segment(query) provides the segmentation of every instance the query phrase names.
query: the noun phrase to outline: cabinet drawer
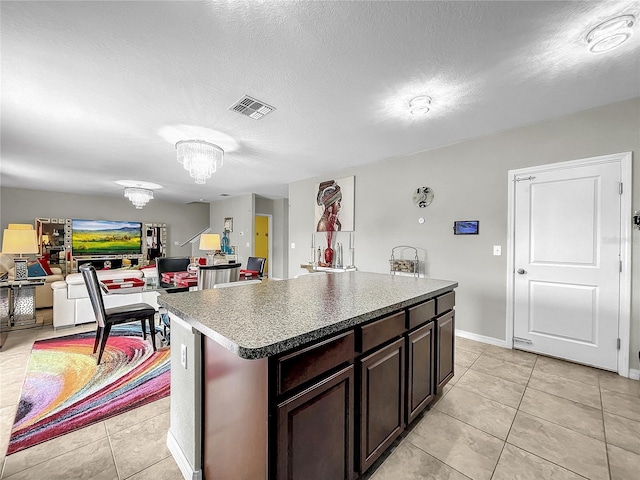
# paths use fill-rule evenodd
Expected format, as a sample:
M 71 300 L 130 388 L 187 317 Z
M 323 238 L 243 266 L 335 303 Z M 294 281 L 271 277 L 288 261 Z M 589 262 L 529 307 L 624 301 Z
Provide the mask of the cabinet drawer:
M 447 293 L 436 298 L 436 314 L 439 315 L 445 312 L 454 308 L 455 304 L 455 292 L 451 292 Z
M 403 334 L 406 330 L 405 325 L 405 311 L 386 317 L 364 326 L 359 327 L 361 338 L 360 347 L 361 345 L 360 353 L 365 352 L 380 345 L 385 342 Z
M 409 308 L 409 314 L 407 320 L 407 328 L 412 329 L 427 322 L 433 318 L 436 314 L 436 303 L 434 299 L 432 299 L 424 303 L 411 308 Z
M 342 364 L 352 362 L 354 355 L 354 332 L 350 331 L 306 348 L 277 359 L 277 394 L 282 394 Z

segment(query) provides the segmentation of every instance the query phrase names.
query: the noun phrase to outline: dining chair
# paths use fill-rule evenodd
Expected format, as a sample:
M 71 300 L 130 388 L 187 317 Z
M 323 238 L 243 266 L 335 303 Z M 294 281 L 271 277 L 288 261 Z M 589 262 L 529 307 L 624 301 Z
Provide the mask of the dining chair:
M 156 351 L 156 346 L 154 330 L 154 316 L 156 312 L 154 307 L 145 303 L 137 303 L 105 309 L 101 291 L 103 291 L 108 294 L 108 289 L 101 283 L 98 280 L 95 268 L 89 264 L 84 264 L 79 267 L 84 279 L 97 323 L 96 337 L 95 338 L 93 351 L 94 355 L 99 345 L 99 351 L 97 359 L 97 363 L 99 366 L 112 327 L 113 325 L 141 320 L 143 337 L 146 341 L 147 332 L 145 323 L 148 321 L 150 334 L 154 351 Z
M 266 258 L 260 257 L 248 257 L 246 269 L 240 269 L 240 275 L 251 278 L 256 277 L 260 279 L 263 277 Z
M 189 291 L 189 287 L 176 287 L 162 281 L 162 274 L 169 272 L 186 272 L 191 260 L 187 257 L 159 257 L 155 259 L 159 283 L 159 285 L 165 288 L 168 293 L 174 293 L 186 291 Z

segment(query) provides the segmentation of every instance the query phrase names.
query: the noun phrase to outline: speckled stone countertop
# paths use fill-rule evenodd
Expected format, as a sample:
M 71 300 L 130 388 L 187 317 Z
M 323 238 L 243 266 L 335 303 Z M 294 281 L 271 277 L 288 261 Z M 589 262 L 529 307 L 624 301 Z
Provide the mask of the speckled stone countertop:
M 265 280 L 260 284 L 160 295 L 157 302 L 202 333 L 243 358 L 250 359 L 269 357 L 384 315 L 426 300 L 457 287 L 457 282 L 450 281 L 361 272 L 349 272 L 333 274 L 312 274 L 289 280 L 275 281 Z

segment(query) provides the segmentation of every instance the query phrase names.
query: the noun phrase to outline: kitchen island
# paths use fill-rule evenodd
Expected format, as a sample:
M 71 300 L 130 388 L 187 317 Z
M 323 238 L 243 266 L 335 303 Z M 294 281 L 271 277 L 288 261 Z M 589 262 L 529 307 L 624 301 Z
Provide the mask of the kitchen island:
M 337 274 L 311 275 L 285 281 L 266 281 L 260 284 L 159 296 L 158 303 L 168 309 L 172 323 L 171 424 L 167 443 L 186 479 L 355 479 L 365 472 L 416 417 L 453 375 L 454 292 L 457 282 L 357 272 Z

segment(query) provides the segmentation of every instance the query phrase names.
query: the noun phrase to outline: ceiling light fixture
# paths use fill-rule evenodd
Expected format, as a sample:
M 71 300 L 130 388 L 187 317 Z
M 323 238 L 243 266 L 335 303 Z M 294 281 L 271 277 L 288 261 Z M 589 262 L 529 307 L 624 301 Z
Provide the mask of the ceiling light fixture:
M 158 184 L 148 182 L 133 180 L 121 180 L 114 182 L 125 187 L 124 192 L 124 196 L 130 200 L 137 209 L 142 209 L 150 200 L 154 198 L 154 190 L 162 189 L 162 186 Z
M 154 193 L 152 190 L 138 187 L 127 187 L 124 191 L 124 196 L 129 199 L 136 208 L 137 209 L 142 209 L 150 200 L 154 198 Z
M 593 53 L 599 53 L 611 50 L 619 46 L 629 39 L 633 32 L 631 27 L 635 24 L 635 17 L 632 15 L 624 15 L 607 20 L 588 32 L 585 39 L 589 46 L 589 50 Z
M 418 96 L 411 99 L 408 105 L 410 113 L 417 116 L 427 114 L 430 110 L 430 106 L 432 101 L 431 97 L 424 95 Z
M 212 174 L 223 165 L 224 150 L 215 144 L 200 140 L 184 140 L 176 142 L 175 146 L 177 152 L 177 159 L 189 172 L 191 177 L 195 179 L 195 184 L 205 184 L 207 178 L 211 178 Z

